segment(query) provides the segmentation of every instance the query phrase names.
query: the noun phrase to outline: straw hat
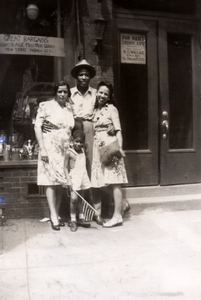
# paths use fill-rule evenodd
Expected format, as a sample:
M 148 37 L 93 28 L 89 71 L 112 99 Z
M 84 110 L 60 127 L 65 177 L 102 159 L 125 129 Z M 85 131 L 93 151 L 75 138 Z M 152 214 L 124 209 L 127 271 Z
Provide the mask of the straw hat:
M 79 61 L 71 71 L 71 73 L 72 77 L 76 79 L 77 77 L 78 71 L 81 69 L 86 69 L 88 70 L 90 74 L 90 78 L 93 78 L 96 74 L 96 70 L 84 59 L 80 61 Z

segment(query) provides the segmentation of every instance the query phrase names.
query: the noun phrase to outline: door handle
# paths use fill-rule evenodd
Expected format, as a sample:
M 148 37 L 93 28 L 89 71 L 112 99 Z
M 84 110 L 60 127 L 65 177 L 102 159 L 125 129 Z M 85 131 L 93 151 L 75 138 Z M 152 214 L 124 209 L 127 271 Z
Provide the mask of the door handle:
M 169 127 L 168 121 L 167 120 L 163 120 L 161 124 L 162 126 L 163 135 L 163 139 L 166 139 L 168 135 Z

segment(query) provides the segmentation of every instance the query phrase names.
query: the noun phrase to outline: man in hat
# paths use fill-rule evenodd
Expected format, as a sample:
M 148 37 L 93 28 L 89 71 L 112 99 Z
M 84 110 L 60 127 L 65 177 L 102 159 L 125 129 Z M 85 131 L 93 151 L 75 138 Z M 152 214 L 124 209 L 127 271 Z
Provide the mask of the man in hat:
M 82 129 L 83 124 L 83 130 L 85 134 L 86 152 L 87 169 L 89 177 L 91 177 L 92 156 L 93 152 L 93 148 L 94 132 L 92 120 L 96 99 L 96 89 L 92 88 L 89 84 L 91 78 L 95 77 L 96 73 L 95 69 L 84 59 L 76 64 L 71 71 L 71 76 L 77 80 L 77 85 L 71 89 L 71 98 L 70 102 L 75 120 L 75 124 L 77 124 L 76 129 Z M 104 221 L 100 215 L 94 217 L 97 224 L 102 225 Z M 99 203 L 95 203 L 95 208 L 99 210 L 99 207 L 102 205 Z M 91 198 L 92 205 L 93 203 L 93 198 L 91 192 L 87 198 Z
M 96 89 L 89 86 L 90 80 L 92 78 L 96 75 L 95 69 L 84 59 L 75 65 L 75 67 L 71 71 L 71 76 L 77 80 L 77 85 L 71 89 L 71 105 L 73 112 L 74 117 L 78 122 L 75 123 L 78 124 L 80 120 L 83 124 L 83 130 L 85 134 L 85 137 L 87 149 L 87 169 L 89 177 L 91 176 L 92 154 L 93 144 L 94 132 L 92 120 L 96 98 Z M 76 128 L 79 129 L 81 128 Z

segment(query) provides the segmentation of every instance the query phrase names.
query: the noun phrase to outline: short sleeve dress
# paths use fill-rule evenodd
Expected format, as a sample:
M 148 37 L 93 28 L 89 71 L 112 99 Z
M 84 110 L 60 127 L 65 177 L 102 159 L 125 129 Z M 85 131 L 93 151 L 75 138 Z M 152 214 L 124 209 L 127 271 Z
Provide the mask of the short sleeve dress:
M 101 110 L 95 110 L 94 115 L 93 121 L 94 125 L 95 133 L 93 148 L 92 173 L 91 177 L 91 181 L 92 187 L 97 188 L 112 184 L 124 184 L 128 183 L 126 171 L 123 158 L 111 162 L 111 164 L 106 166 L 102 164 L 100 160 L 99 147 L 105 145 L 109 144 L 115 140 L 116 140 L 116 136 L 112 136 L 108 135 L 107 131 L 109 125 L 113 125 L 116 131 L 121 130 L 121 128 L 118 111 L 115 106 L 110 104 L 106 104 Z
M 38 171 L 37 184 L 46 186 L 53 185 L 60 185 L 66 181 L 64 169 L 64 159 L 66 150 L 68 149 L 71 137 L 71 131 L 74 126 L 74 120 L 70 104 L 66 102 L 66 106 L 63 108 L 59 105 L 55 99 L 40 103 L 37 114 L 36 119 L 36 125 L 39 121 L 39 124 L 43 123 L 44 120 L 49 121 L 54 124 L 56 129 L 53 129 L 49 132 L 43 134 L 43 139 L 44 143 L 49 159 L 49 163 L 46 163 L 41 160 L 40 152 L 39 150 L 38 165 Z

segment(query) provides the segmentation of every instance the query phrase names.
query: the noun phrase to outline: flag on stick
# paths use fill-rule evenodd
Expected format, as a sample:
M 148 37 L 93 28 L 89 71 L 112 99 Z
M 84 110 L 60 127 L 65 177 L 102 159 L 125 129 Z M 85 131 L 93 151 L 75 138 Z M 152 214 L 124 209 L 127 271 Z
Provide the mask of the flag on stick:
M 85 220 L 85 221 L 89 222 L 92 221 L 94 214 L 95 213 L 99 214 L 98 213 L 79 193 L 78 192 L 73 189 L 72 189 L 75 193 L 76 194 L 81 198 L 83 205 L 83 212 Z

